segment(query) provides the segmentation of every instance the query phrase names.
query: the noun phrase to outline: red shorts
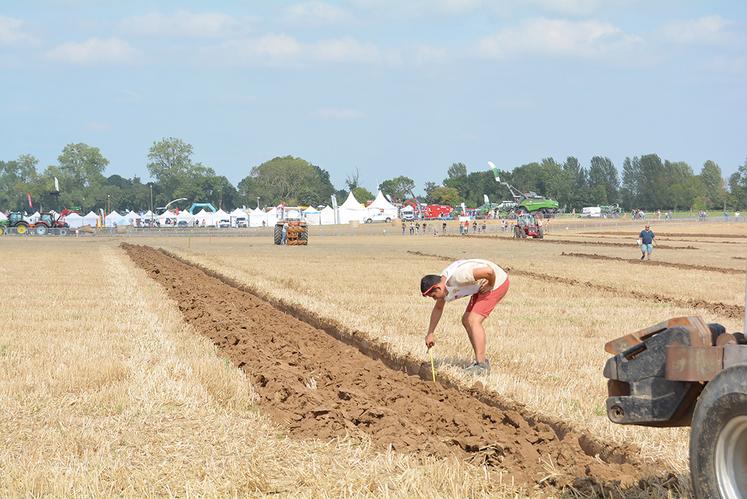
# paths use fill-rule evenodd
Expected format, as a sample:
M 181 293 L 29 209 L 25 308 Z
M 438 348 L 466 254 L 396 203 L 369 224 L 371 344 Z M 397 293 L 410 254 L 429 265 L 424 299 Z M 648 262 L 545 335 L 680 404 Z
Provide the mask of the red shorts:
M 506 294 L 509 288 L 509 281 L 507 278 L 506 281 L 497 288 L 489 293 L 481 295 L 479 293 L 472 295 L 470 300 L 466 309 L 467 312 L 474 312 L 484 317 L 488 317 L 495 307 L 502 299 Z

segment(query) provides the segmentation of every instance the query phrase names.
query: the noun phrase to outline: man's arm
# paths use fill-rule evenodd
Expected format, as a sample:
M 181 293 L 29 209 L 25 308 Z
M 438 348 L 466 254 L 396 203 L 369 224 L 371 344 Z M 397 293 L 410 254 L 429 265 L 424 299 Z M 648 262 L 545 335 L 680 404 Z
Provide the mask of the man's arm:
M 495 271 L 490 267 L 481 267 L 473 270 L 473 276 L 476 281 L 483 279 L 487 280 L 486 284 L 481 287 L 480 293 L 486 293 L 492 291 L 494 287 L 496 278 Z
M 431 348 L 435 343 L 434 332 L 439 322 L 442 315 L 445 303 L 445 299 L 438 299 L 435 303 L 431 313 L 429 325 L 428 330 L 425 341 L 426 341 L 426 347 Z

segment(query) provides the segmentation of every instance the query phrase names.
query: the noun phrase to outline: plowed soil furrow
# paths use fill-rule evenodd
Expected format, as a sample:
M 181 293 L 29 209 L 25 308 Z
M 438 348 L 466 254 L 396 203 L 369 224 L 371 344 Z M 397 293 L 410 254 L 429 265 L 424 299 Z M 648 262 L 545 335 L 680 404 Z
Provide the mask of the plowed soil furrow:
M 509 237 L 482 235 L 447 235 L 440 237 L 470 238 L 498 239 L 520 243 L 529 244 L 571 244 L 596 246 L 636 248 L 636 244 L 619 242 L 595 241 L 556 239 L 538 239 L 532 238 L 518 239 Z M 657 249 L 674 250 L 695 250 L 699 248 L 691 245 L 685 246 L 657 245 Z
M 728 228 L 718 227 L 717 230 L 723 230 L 724 233 L 717 234 L 713 233 L 694 233 L 672 232 L 656 232 L 657 236 L 672 237 L 697 237 L 708 238 L 747 239 L 747 235 L 741 234 L 728 234 Z M 585 232 L 585 234 L 606 235 L 624 235 L 629 236 L 632 232 L 616 231 L 606 231 L 602 232 Z
M 200 333 L 210 338 L 226 356 L 247 373 L 259 395 L 261 408 L 295 437 L 326 439 L 348 435 L 367 435 L 379 448 L 437 456 L 455 456 L 504 470 L 517 484 L 557 490 L 569 487 L 596 495 L 603 491 L 620 493 L 620 487 L 634 486 L 637 493 L 659 481 L 653 472 L 636 461 L 631 449 L 607 448 L 588 435 L 571 430 L 559 432 L 552 427 L 515 411 L 496 408 L 460 390 L 439 385 L 388 367 L 326 333 L 285 313 L 251 293 L 228 284 L 196 267 L 150 247 L 124 245 L 129 257 L 165 288 L 169 296 L 176 301 L 186 321 Z
M 536 272 L 510 268 L 510 274 L 530 277 L 549 282 L 583 287 L 611 293 L 620 296 L 627 296 L 638 300 L 650 302 L 665 303 L 684 308 L 698 308 L 708 310 L 720 316 L 737 319 L 741 319 L 745 312 L 744 306 L 727 304 L 720 302 L 711 302 L 694 299 L 684 299 L 665 296 L 654 293 L 648 293 L 632 290 L 625 290 L 602 284 Z M 458 258 L 407 250 L 410 254 L 435 258 L 444 261 L 453 261 Z
M 685 270 L 694 270 L 739 275 L 744 274 L 744 270 L 740 269 L 718 267 L 702 265 L 687 264 L 654 260 L 642 260 L 638 258 L 630 259 L 619 257 L 613 257 L 604 255 L 569 252 L 562 252 L 561 256 L 573 257 L 597 260 L 626 262 L 634 265 L 657 266 L 675 268 Z

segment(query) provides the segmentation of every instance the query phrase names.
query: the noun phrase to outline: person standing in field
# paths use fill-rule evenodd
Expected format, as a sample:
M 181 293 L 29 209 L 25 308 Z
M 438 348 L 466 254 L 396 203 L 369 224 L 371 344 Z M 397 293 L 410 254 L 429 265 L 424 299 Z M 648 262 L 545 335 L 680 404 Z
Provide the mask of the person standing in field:
M 447 223 L 448 222 L 444 221 L 442 223 L 442 233 L 445 234 L 447 229 Z
M 474 351 L 475 358 L 473 363 L 465 369 L 469 374 L 480 375 L 490 374 L 490 363 L 486 356 L 486 337 L 483 323 L 506 294 L 510 285 L 507 272 L 491 261 L 480 259 L 467 259 L 454 261 L 438 275 L 432 274 L 426 275 L 421 279 L 420 288 L 422 296 L 431 298 L 436 301 L 431 313 L 425 341 L 428 350 L 435 344 L 435 330 L 441 318 L 445 304 L 460 298 L 469 296 L 470 300 L 462 317 L 462 323 L 466 331 Z
M 641 255 L 641 260 L 645 260 L 643 259 L 646 258 L 650 260 L 653 249 L 653 244 L 655 236 L 654 232 L 650 230 L 650 225 L 646 224 L 644 230 L 640 232 L 639 236 L 641 247 L 642 257 Z
M 401 223 L 402 235 L 405 235 L 406 231 L 406 224 L 404 221 Z

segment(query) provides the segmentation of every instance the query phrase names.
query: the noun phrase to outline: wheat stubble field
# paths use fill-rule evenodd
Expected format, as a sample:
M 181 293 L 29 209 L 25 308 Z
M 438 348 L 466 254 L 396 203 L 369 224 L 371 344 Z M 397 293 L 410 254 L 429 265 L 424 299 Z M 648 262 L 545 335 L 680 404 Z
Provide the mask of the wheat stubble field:
M 675 230 L 654 225 L 662 244 L 651 262 L 636 262 L 635 231 L 616 229 L 550 234 L 547 241 L 515 241 L 496 236 L 452 237 L 381 235 L 312 237 L 310 247 L 273 247 L 269 238 L 2 239 L 4 306 L 0 311 L 0 487 L 3 495 L 218 495 L 539 496 L 611 494 L 642 497 L 686 494 L 686 430 L 613 427 L 604 414 L 603 344 L 610 339 L 673 316 L 699 314 L 734 331 L 741 329 L 747 226 L 733 223 L 725 233 L 720 226 L 678 225 Z M 450 304 L 439 327 L 434 355 L 442 386 L 406 373 L 428 359 L 422 342 L 432 302 L 418 296 L 418 277 L 444 268 L 450 259 L 482 256 L 511 269 L 511 290 L 487 324 L 492 373 L 478 385 L 461 373 L 472 353 L 459 319 L 465 303 Z

